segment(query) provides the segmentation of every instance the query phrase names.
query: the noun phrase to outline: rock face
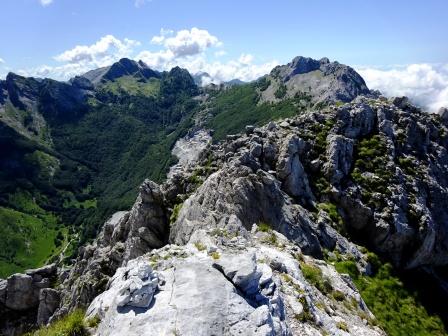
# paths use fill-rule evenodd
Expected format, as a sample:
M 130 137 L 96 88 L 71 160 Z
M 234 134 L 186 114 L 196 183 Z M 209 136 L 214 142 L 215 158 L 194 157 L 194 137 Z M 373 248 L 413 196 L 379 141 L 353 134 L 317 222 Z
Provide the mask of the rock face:
M 327 138 L 328 144 L 326 154 L 328 161 L 326 162 L 325 169 L 329 179 L 332 184 L 339 184 L 340 181 L 350 173 L 353 161 L 353 149 L 354 145 L 353 140 L 344 137 L 340 135 L 329 135 Z
M 88 82 L 76 79 L 70 83 L 59 82 L 49 79 L 39 79 L 22 77 L 13 73 L 9 73 L 4 81 L 0 79 L 0 127 L 10 127 L 24 137 L 41 142 L 47 142 L 49 136 L 46 129 L 48 122 L 60 122 L 75 121 L 86 112 L 87 106 L 87 100 L 92 93 L 91 86 Z M 8 109 L 18 110 L 27 116 L 21 118 L 13 113 L 7 113 Z
M 163 246 L 167 242 L 168 230 L 168 218 L 167 211 L 164 207 L 164 200 L 159 186 L 152 181 L 145 181 L 140 188 L 140 192 L 132 209 L 128 212 L 121 212 L 114 214 L 110 220 L 105 223 L 102 231 L 93 245 L 89 245 L 81 249 L 78 259 L 75 265 L 66 276 L 62 284 L 62 305 L 56 315 L 60 315 L 75 307 L 86 307 L 94 297 L 103 291 L 109 279 L 122 264 L 127 261 L 143 254 L 149 250 Z
M 352 289 L 351 283 L 337 273 L 332 266 L 318 265 L 328 277 L 328 281 L 348 299 L 356 301 L 359 314 L 347 314 L 341 302 L 332 305 L 332 316 L 328 314 L 323 306 L 332 302 L 304 279 L 300 265 L 294 256 L 300 254 L 300 250 L 291 244 L 282 235 L 278 235 L 278 243 L 285 243 L 282 252 L 276 247 L 262 242 L 269 233 L 256 233 L 249 241 L 242 237 L 228 238 L 199 230 L 191 240 L 196 243 L 183 246 L 169 245 L 129 262 L 127 266 L 119 269 L 111 280 L 109 289 L 94 300 L 87 311 L 87 318 L 99 317 L 101 322 L 94 334 L 99 336 L 114 335 L 252 335 L 314 335 L 322 333 L 343 334 L 338 327 L 342 321 L 350 326 L 347 335 L 385 335 L 379 328 L 366 325 L 359 316 L 371 315 L 357 292 Z M 158 280 L 153 300 L 148 307 L 121 306 L 120 288 L 127 287 L 130 273 L 143 269 L 151 270 L 150 262 L 156 270 L 151 272 Z M 324 302 L 318 307 L 313 304 L 319 299 Z M 312 263 L 312 259 L 307 259 L 307 263 Z
M 38 320 L 40 324 L 45 324 L 59 305 L 59 297 L 57 291 L 48 288 L 51 281 L 55 279 L 56 275 L 56 265 L 52 264 L 41 268 L 26 271 L 26 274 L 16 274 L 12 275 L 5 280 L 0 280 L 0 313 L 2 317 L 0 321 L 0 333 L 6 335 L 16 335 L 24 332 Z
M 172 166 L 168 174 L 168 178 L 173 177 L 177 172 L 181 172 L 190 165 L 195 164 L 199 158 L 201 153 L 205 150 L 212 139 L 208 131 L 204 130 L 198 130 L 192 134 L 178 140 L 173 148 L 172 153 L 175 156 L 179 159 L 178 163 Z
M 274 176 L 262 170 L 254 171 L 237 160 L 231 162 L 218 172 L 210 176 L 194 195 L 187 199 L 181 209 L 177 221 L 171 226 L 170 241 L 179 244 L 186 243 L 198 228 L 221 228 L 244 235 L 254 224 L 263 222 L 267 223 L 303 248 L 308 254 L 320 255 L 320 247 L 317 236 L 312 228 L 314 224 L 304 209 L 298 205 L 293 203 L 289 197 L 281 190 L 281 186 Z
M 326 103 L 339 101 L 344 102 L 348 102 L 360 95 L 368 95 L 370 92 L 361 76 L 353 68 L 334 62 L 330 62 L 327 57 L 319 60 L 298 56 L 289 63 L 285 65 L 279 66 L 273 69 L 268 77 L 272 84 L 261 94 L 264 101 L 274 101 L 279 98 L 276 92 L 283 84 L 287 90 L 286 97 L 293 97 L 298 94 L 305 94 L 310 96 L 315 103 L 324 102 Z
M 48 322 L 50 318 L 59 306 L 60 300 L 60 295 L 58 291 L 54 289 L 49 288 L 45 288 L 40 291 L 39 298 L 39 305 L 37 317 L 37 325 L 44 325 Z
M 428 115 L 408 106 L 403 100 L 388 101 L 359 98 L 352 103 L 327 109 L 318 113 L 307 113 L 296 118 L 249 131 L 240 136 L 230 136 L 223 145 L 212 147 L 208 155 L 212 155 L 220 169 L 209 177 L 184 203 L 170 231 L 170 241 L 179 244 L 186 243 L 197 228 L 224 228 L 232 232 L 245 232 L 255 223 L 267 223 L 296 243 L 306 253 L 318 256 L 322 247 L 330 248 L 329 243 L 310 216 L 310 211 L 318 202 L 333 204 L 342 218 L 346 229 L 367 238 L 363 243 L 372 244 L 378 252 L 388 255 L 398 267 L 413 268 L 425 265 L 446 265 L 448 244 L 445 238 L 448 229 L 446 225 L 447 179 L 443 172 L 447 164 L 447 142 L 444 136 L 447 128 L 439 123 L 437 115 Z M 404 106 L 404 110 L 396 106 Z

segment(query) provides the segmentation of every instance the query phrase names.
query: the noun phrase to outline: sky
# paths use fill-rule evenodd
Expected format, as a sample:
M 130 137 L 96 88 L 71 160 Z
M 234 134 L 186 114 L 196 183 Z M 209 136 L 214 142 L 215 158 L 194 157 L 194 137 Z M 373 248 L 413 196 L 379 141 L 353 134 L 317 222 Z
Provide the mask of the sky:
M 370 88 L 381 90 L 385 95 L 408 95 L 417 103 L 433 111 L 448 104 L 448 0 L 411 1 L 391 0 L 278 0 L 272 1 L 232 0 L 0 0 L 0 10 L 3 32 L 0 45 L 0 79 L 10 71 L 29 76 L 53 78 L 63 80 L 97 67 L 109 65 L 123 57 L 141 59 L 154 69 L 165 70 L 177 65 L 187 68 L 191 73 L 208 72 L 213 83 L 237 78 L 249 81 L 269 72 L 275 65 L 287 63 L 297 55 L 319 58 L 326 57 L 354 67 L 364 78 Z

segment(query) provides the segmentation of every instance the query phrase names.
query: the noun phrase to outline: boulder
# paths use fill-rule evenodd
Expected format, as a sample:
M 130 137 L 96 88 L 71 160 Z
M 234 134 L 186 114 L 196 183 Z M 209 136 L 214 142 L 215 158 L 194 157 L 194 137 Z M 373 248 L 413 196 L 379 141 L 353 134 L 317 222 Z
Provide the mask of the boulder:
M 12 310 L 21 311 L 30 309 L 38 306 L 39 302 L 39 288 L 36 288 L 33 284 L 33 277 L 29 275 L 23 274 L 14 274 L 7 279 L 6 297 L 5 304 L 6 307 Z

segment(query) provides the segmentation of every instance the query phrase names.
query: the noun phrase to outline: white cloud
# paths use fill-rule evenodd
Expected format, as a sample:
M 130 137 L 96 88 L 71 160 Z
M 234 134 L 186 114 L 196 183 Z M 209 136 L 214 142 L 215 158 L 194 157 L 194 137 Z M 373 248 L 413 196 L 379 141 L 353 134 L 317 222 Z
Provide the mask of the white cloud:
M 217 51 L 214 53 L 215 57 L 219 57 L 223 56 L 227 54 L 227 52 L 223 50 L 218 50 L 220 51 Z
M 432 112 L 436 112 L 441 106 L 448 106 L 448 64 L 441 65 L 439 64 L 424 64 L 413 64 L 405 66 L 397 66 L 391 69 L 362 68 L 356 69 L 365 80 L 369 88 L 379 90 L 384 94 L 388 96 L 407 96 L 415 103 L 427 109 Z
M 139 8 L 146 4 L 147 3 L 153 1 L 151 0 L 135 0 L 134 4 L 135 6 L 135 7 Z
M 248 64 L 252 63 L 253 59 L 254 59 L 253 55 L 247 54 L 242 54 L 239 59 L 239 62 L 243 64 L 250 65 Z
M 54 66 L 44 65 L 38 67 L 18 70 L 18 73 L 25 76 L 48 77 L 60 80 L 65 80 L 93 69 L 110 65 L 115 62 L 124 57 L 132 57 L 135 47 L 139 46 L 140 42 L 128 39 L 121 40 L 111 35 L 106 35 L 92 45 L 83 45 L 77 46 L 54 57 L 55 60 L 62 64 Z
M 160 34 L 152 38 L 151 43 L 162 47 L 157 51 L 141 50 L 136 54 L 136 50 L 140 42 L 128 39 L 121 40 L 111 35 L 105 36 L 92 45 L 79 45 L 54 57 L 61 64 L 54 66 L 44 65 L 36 68 L 19 70 L 19 73 L 26 76 L 47 77 L 64 80 L 96 68 L 110 65 L 121 58 L 126 57 L 142 60 L 150 67 L 159 71 L 168 70 L 176 66 L 186 68 L 193 74 L 206 71 L 210 76 L 208 81 L 216 84 L 234 79 L 239 79 L 245 81 L 251 81 L 267 73 L 278 64 L 277 60 L 260 64 L 255 64 L 255 58 L 249 54 L 241 54 L 239 58 L 224 62 L 217 59 L 226 53 L 221 48 L 223 44 L 217 37 L 202 29 L 193 28 L 176 32 L 166 29 L 161 29 Z
M 206 30 L 199 29 L 194 27 L 190 30 L 183 30 L 176 32 L 170 30 L 162 29 L 159 35 L 153 37 L 150 43 L 163 46 L 166 49 L 155 52 L 143 51 L 135 57 L 142 60 L 151 67 L 158 70 L 168 70 L 175 66 L 179 66 L 188 69 L 190 73 L 194 74 L 204 72 L 209 74 L 208 82 L 218 83 L 231 80 L 237 78 L 244 81 L 251 81 L 267 73 L 274 67 L 279 64 L 276 60 L 262 64 L 252 64 L 254 57 L 249 54 L 242 54 L 237 60 L 233 60 L 226 62 L 222 62 L 215 60 L 211 60 L 206 51 L 212 48 L 219 48 L 224 45 L 216 36 L 212 35 Z M 224 56 L 227 52 L 221 49 L 214 52 L 215 57 Z
M 223 45 L 216 36 L 211 35 L 207 30 L 199 29 L 194 27 L 190 30 L 180 30 L 173 37 L 168 37 L 169 35 L 173 35 L 173 31 L 162 30 L 160 36 L 154 36 L 151 41 L 154 44 L 162 45 L 173 53 L 175 57 L 179 57 L 195 55 L 200 53 L 211 47 Z
M 0 60 L 0 64 L 4 64 L 5 62 L 1 57 Z
M 55 57 L 55 60 L 75 64 L 85 63 L 100 66 L 104 66 L 120 58 L 129 56 L 135 47 L 140 45 L 140 42 L 128 39 L 120 40 L 111 35 L 106 35 L 98 41 L 90 46 L 82 45 L 66 51 Z
M 169 51 L 159 53 L 143 52 L 138 55 L 136 59 L 141 59 L 151 67 L 158 70 L 168 70 L 175 66 L 179 66 L 188 70 L 191 74 L 204 73 L 210 74 L 208 82 L 203 84 L 213 83 L 217 84 L 234 79 L 239 79 L 245 81 L 252 81 L 270 72 L 273 68 L 279 64 L 278 60 L 260 64 L 247 64 L 245 58 L 237 60 L 232 60 L 227 62 L 223 62 L 214 60 L 210 61 L 204 54 L 180 58 L 175 58 L 171 52 Z
M 35 68 L 27 69 L 21 69 L 17 71 L 18 74 L 24 76 L 40 77 L 41 78 L 48 77 L 60 80 L 66 80 L 75 76 L 86 72 L 92 69 L 92 68 L 86 65 L 80 64 L 66 64 L 59 66 L 53 66 L 43 65 Z
M 42 6 L 47 6 L 53 3 L 53 0 L 39 0 Z

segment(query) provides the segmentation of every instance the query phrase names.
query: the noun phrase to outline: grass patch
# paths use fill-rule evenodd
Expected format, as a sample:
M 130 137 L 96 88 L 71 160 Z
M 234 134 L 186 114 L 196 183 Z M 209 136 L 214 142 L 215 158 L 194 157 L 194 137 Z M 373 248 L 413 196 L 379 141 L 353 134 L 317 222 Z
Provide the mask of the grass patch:
M 56 247 L 56 241 L 62 241 L 66 232 L 65 228 L 64 231 L 58 230 L 57 219 L 53 214 L 44 212 L 40 214 L 32 215 L 18 211 L 0 207 L 0 238 L 0 273 L 0 277 L 5 278 L 13 273 L 22 272 L 29 268 L 35 268 L 41 266 L 53 255 L 57 254 L 63 246 Z
M 366 204 L 373 208 L 382 208 L 386 206 L 386 197 L 391 195 L 391 192 L 387 188 L 393 176 L 393 172 L 386 168 L 388 160 L 387 159 L 388 152 L 385 140 L 379 135 L 373 135 L 372 137 L 363 139 L 357 144 L 355 151 L 355 162 L 353 171 L 351 175 L 352 179 L 362 187 L 362 201 Z M 382 196 L 379 200 L 372 197 L 372 193 L 376 193 Z M 370 177 L 362 173 L 371 173 Z
M 86 325 L 84 321 L 84 311 L 80 310 L 75 310 L 75 311 L 59 320 L 55 322 L 48 326 L 27 334 L 27 336 L 88 336 L 89 334 L 87 330 Z
M 332 287 L 331 283 L 328 279 L 323 276 L 321 269 L 315 266 L 307 264 L 302 261 L 301 266 L 302 273 L 306 280 L 324 294 L 328 294 L 332 291 Z
M 215 260 L 216 260 L 220 259 L 220 255 L 219 252 L 215 252 L 217 251 L 213 252 L 209 255 Z
M 99 325 L 101 321 L 100 317 L 96 315 L 96 316 L 93 317 L 87 320 L 86 323 L 89 328 L 95 328 Z
M 264 242 L 271 245 L 276 246 L 277 246 L 278 242 L 278 240 L 276 234 L 272 232 L 271 232 L 263 239 L 263 243 Z
M 178 203 L 180 204 L 175 204 L 173 208 L 172 212 L 170 216 L 170 226 L 175 223 L 178 217 L 180 211 L 183 205 L 183 203 Z
M 302 305 L 303 309 L 302 313 L 295 316 L 295 318 L 301 322 L 313 321 L 314 319 L 307 301 L 306 300 L 305 296 L 300 296 L 298 300 Z
M 195 242 L 194 245 L 198 250 L 198 251 L 202 251 L 206 250 L 206 246 L 200 242 Z
M 338 326 L 336 327 L 346 332 L 349 332 L 349 329 L 346 323 L 342 321 L 341 321 L 339 322 L 338 322 L 336 326 Z
M 243 131 L 246 125 L 262 125 L 271 120 L 292 117 L 304 111 L 310 104 L 303 104 L 303 97 L 288 98 L 276 103 L 259 103 L 259 95 L 257 83 L 252 83 L 233 87 L 229 89 L 215 93 L 211 99 L 208 107 L 212 116 L 207 126 L 215 130 L 213 137 L 216 140 L 221 140 L 228 134 L 234 134 Z
M 337 301 L 341 302 L 345 300 L 345 294 L 342 292 L 338 290 L 334 290 L 332 293 L 332 297 Z
M 271 232 L 272 230 L 271 226 L 268 224 L 264 222 L 260 222 L 262 223 L 259 223 L 257 228 L 257 232 Z
M 117 95 L 123 94 L 123 93 L 136 96 L 139 95 L 147 97 L 154 97 L 158 95 L 160 90 L 160 80 L 153 78 L 149 79 L 149 81 L 140 81 L 136 78 L 132 76 L 124 76 L 119 78 L 118 78 L 113 81 L 109 81 L 102 85 L 102 90 L 103 89 Z
M 438 316 L 431 316 L 419 302 L 415 293 L 409 291 L 397 277 L 393 275 L 391 265 L 386 263 L 378 266 L 378 258 L 371 255 L 367 257 L 374 266 L 378 267 L 378 271 L 372 276 L 365 276 L 360 274 L 354 261 L 341 261 L 334 264 L 338 272 L 349 274 L 353 280 L 363 299 L 376 318 L 379 325 L 386 331 L 389 336 L 414 335 L 435 335 L 439 336 L 443 335 L 447 335 L 442 322 Z
M 339 232 L 343 234 L 347 232 L 346 231 L 343 218 L 342 217 L 339 213 L 336 205 L 332 203 L 319 203 L 317 207 L 327 213 L 334 225 L 335 229 Z

